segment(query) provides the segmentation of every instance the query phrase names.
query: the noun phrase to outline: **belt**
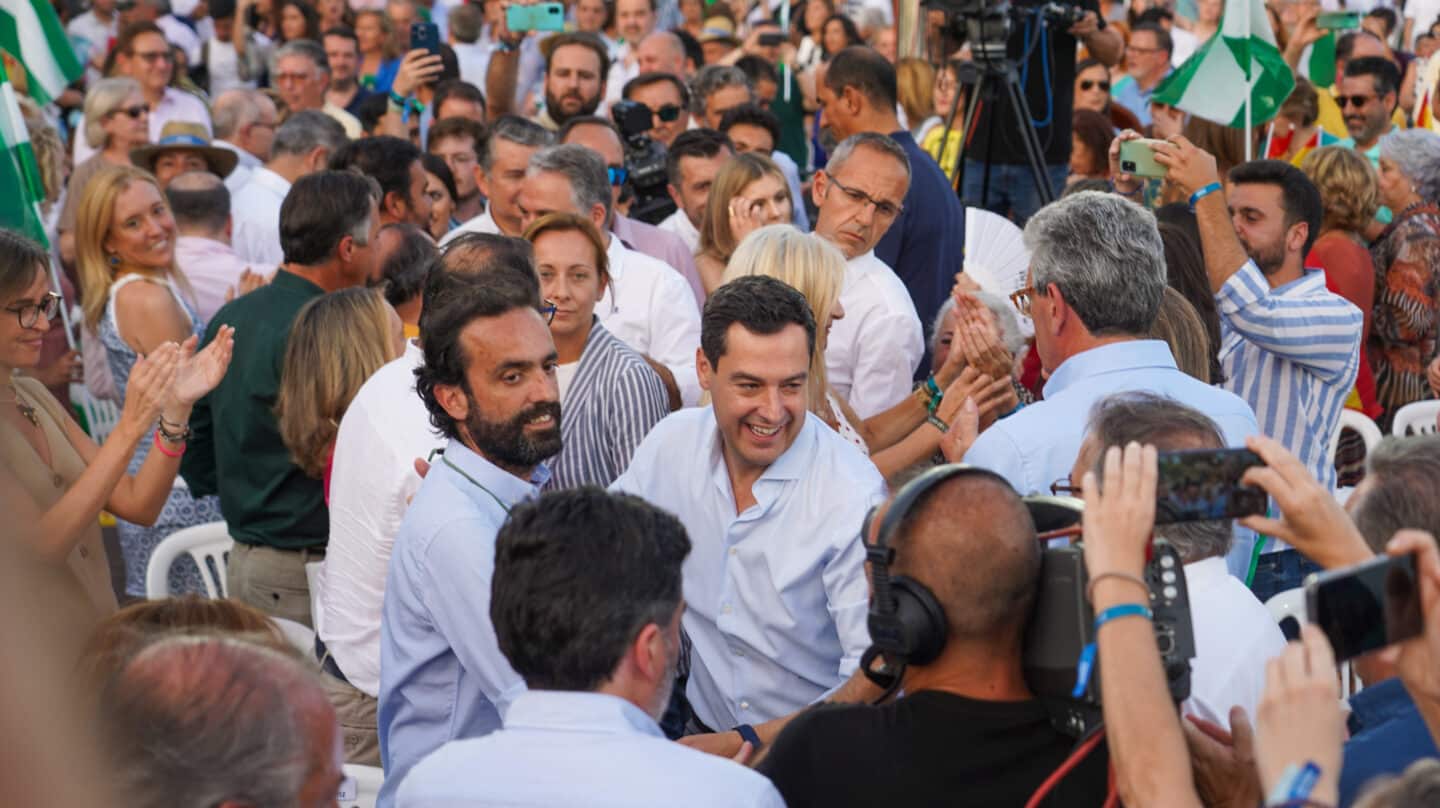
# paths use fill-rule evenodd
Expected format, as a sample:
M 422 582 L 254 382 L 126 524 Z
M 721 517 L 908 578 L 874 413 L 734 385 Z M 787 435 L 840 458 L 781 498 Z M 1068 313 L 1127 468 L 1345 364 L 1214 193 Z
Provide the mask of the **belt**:
M 317 632 L 315 639 L 315 653 L 323 671 L 348 685 L 354 687 L 345 676 Z

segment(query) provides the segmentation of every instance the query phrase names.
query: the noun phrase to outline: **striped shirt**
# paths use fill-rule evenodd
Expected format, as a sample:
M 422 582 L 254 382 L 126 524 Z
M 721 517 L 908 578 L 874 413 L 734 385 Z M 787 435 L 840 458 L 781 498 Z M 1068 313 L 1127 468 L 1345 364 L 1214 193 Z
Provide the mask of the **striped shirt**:
M 1254 261 L 1247 261 L 1216 293 L 1222 330 L 1220 360 L 1227 379 L 1224 386 L 1253 406 L 1261 431 L 1291 450 L 1321 483 L 1333 489 L 1337 476 L 1327 449 L 1348 395 L 1356 380 L 1363 320 L 1361 312 L 1342 297 L 1326 290 L 1323 271 L 1307 270 L 1300 279 L 1273 289 Z
M 552 474 L 547 491 L 587 485 L 607 487 L 625 471 L 636 448 L 656 423 L 669 414 L 668 395 L 659 376 L 640 355 L 595 321 L 580 357 L 574 378 L 562 399 L 562 449 L 559 455 L 547 462 Z

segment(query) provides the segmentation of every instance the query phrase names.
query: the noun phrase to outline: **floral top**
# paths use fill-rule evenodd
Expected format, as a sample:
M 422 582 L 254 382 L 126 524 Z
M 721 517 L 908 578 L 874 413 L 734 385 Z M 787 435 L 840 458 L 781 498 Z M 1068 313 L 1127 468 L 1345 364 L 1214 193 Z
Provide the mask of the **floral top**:
M 1386 411 L 1379 426 L 1387 432 L 1394 413 L 1404 405 L 1430 397 L 1425 368 L 1437 352 L 1437 320 L 1440 316 L 1440 208 L 1430 203 L 1421 203 L 1399 212 L 1372 249 L 1376 271 L 1375 308 L 1367 350 L 1375 378 L 1377 400 Z

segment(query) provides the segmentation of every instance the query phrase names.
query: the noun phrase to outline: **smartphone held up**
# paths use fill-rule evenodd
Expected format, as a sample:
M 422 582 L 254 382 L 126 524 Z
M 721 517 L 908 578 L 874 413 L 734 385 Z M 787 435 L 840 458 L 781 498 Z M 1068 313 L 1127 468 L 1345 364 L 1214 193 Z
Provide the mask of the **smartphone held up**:
M 1205 449 L 1168 452 L 1158 454 L 1158 470 L 1156 524 L 1228 519 L 1267 513 L 1268 498 L 1263 490 L 1242 484 L 1241 479 L 1247 469 L 1266 465 L 1257 454 L 1245 449 Z
M 1348 568 L 1312 574 L 1306 581 L 1305 590 L 1308 620 L 1324 632 L 1334 651 L 1337 662 L 1353 658 L 1419 635 L 1423 629 L 1423 617 L 1415 555 L 1381 557 Z

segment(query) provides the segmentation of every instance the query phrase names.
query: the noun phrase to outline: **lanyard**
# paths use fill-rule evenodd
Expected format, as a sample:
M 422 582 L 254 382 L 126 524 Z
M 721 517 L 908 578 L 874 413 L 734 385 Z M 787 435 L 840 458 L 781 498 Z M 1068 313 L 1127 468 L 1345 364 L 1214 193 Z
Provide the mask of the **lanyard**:
M 488 488 L 456 465 L 445 456 L 442 450 L 441 455 L 442 462 L 473 485 L 480 489 L 490 496 L 508 516 L 511 509 L 501 498 Z

